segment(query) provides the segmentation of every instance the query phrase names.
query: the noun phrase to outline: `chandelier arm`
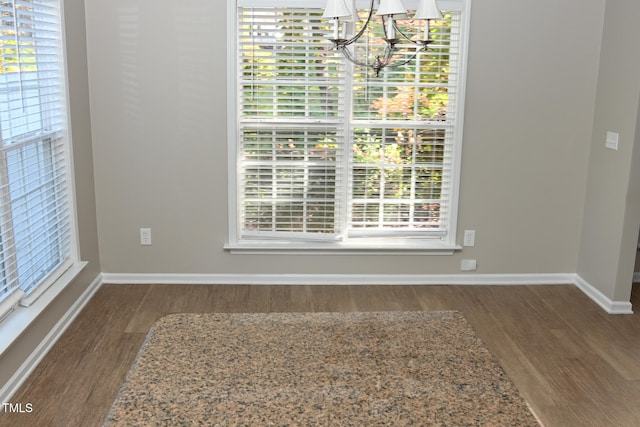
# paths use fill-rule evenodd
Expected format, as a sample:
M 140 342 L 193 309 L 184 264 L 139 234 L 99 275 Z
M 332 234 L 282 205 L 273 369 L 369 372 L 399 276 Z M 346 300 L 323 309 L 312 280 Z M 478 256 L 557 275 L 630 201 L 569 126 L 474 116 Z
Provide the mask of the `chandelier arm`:
M 379 58 L 382 56 L 376 56 L 372 62 L 358 60 L 346 47 L 340 47 L 339 49 L 347 60 L 358 66 L 369 68 L 374 71 L 376 76 L 378 76 L 381 70 L 386 67 L 394 68 L 402 66 L 407 64 L 416 58 L 419 52 L 425 48 L 423 48 L 416 50 L 411 57 L 399 63 L 391 62 L 391 58 L 393 51 L 387 48 L 385 51 L 384 59 Z
M 416 45 L 421 45 L 424 43 L 421 43 L 418 41 L 413 40 L 409 37 L 398 27 L 396 22 L 394 22 L 394 27 L 397 33 L 399 33 L 402 37 L 403 39 Z
M 338 48 L 346 59 L 355 65 L 373 69 L 377 76 L 382 68 L 389 67 L 393 68 L 402 66 L 407 64 L 416 58 L 419 52 L 424 51 L 424 46 L 418 49 L 407 59 L 399 63 L 391 62 L 391 58 L 393 54 L 393 50 L 388 47 L 385 48 L 384 59 L 381 59 L 381 55 L 376 56 L 372 62 L 358 60 L 345 46 L 341 46 Z
M 378 76 L 379 71 L 387 67 L 391 68 L 395 68 L 403 66 L 409 63 L 414 60 L 417 56 L 419 52 L 423 51 L 423 47 L 419 49 L 415 50 L 413 54 L 408 58 L 401 62 L 391 61 L 394 51 L 391 49 L 386 49 L 385 52 L 384 59 L 381 61 L 380 56 L 376 57 L 375 62 L 369 67 L 373 68 Z
M 370 68 L 374 66 L 374 63 L 370 63 L 365 61 L 364 62 L 357 59 L 356 58 L 346 47 L 342 46 L 338 48 L 342 53 L 345 58 L 355 65 Z
M 392 56 L 394 52 L 393 46 L 392 46 L 388 44 L 385 48 L 384 56 L 384 60 L 380 61 L 380 62 L 384 68 L 385 67 L 389 65 L 392 58 Z
M 419 52 L 423 50 L 423 48 L 419 48 L 421 49 L 415 51 L 411 57 L 402 62 L 398 63 L 394 62 L 392 63 L 388 63 L 387 66 L 392 67 L 399 67 L 405 65 L 414 60 L 417 56 Z

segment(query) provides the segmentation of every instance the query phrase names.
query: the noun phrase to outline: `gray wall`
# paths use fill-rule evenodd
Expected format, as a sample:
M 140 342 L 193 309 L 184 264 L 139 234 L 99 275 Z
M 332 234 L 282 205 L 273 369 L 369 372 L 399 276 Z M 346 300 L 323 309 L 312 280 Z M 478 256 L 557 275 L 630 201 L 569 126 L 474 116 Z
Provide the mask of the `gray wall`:
M 65 0 L 65 24 L 69 80 L 69 91 L 71 107 L 70 120 L 73 142 L 73 155 L 75 162 L 75 178 L 81 259 L 89 262 L 84 270 L 51 304 L 0 359 L 0 384 L 5 384 L 66 312 L 87 288 L 99 275 L 101 271 L 99 260 L 93 174 L 93 157 L 91 141 L 91 130 L 89 112 L 89 93 L 88 89 L 84 16 L 84 0 Z
M 110 273 L 427 273 L 458 273 L 460 258 L 477 258 L 480 273 L 572 273 L 576 271 L 597 78 L 604 0 L 582 0 L 519 2 L 504 0 L 483 0 L 473 2 L 459 227 L 477 229 L 477 245 L 451 256 L 396 256 L 386 263 L 376 256 L 297 256 L 294 263 L 286 256 L 232 255 L 222 250 L 227 234 L 226 88 L 226 14 L 221 11 L 222 3 L 203 0 L 167 1 L 87 0 L 88 47 L 100 250 L 103 271 Z M 138 243 L 138 228 L 145 226 L 153 228 L 153 247 L 141 247 Z
M 634 0 L 608 0 L 606 7 L 595 111 L 588 174 L 581 247 L 579 258 L 578 273 L 610 299 L 620 301 L 629 301 L 637 245 L 640 216 L 640 134 L 638 128 L 640 121 L 638 106 L 640 94 L 640 53 L 637 42 L 640 38 L 640 28 L 637 24 L 637 18 L 640 14 L 640 3 Z M 604 149 L 605 134 L 607 130 L 618 132 L 620 136 L 620 147 L 618 151 Z
M 633 20 L 640 15 L 640 4 L 633 0 L 608 0 L 593 0 L 518 2 L 503 0 L 473 1 L 459 227 L 477 229 L 477 245 L 452 256 L 395 256 L 387 264 L 373 256 L 299 256 L 294 260 L 280 256 L 229 255 L 222 248 L 227 236 L 226 87 L 226 19 L 218 3 L 202 0 L 167 1 L 97 0 L 65 0 L 71 104 L 81 255 L 90 264 L 0 359 L 0 384 L 5 382 L 100 272 L 133 273 L 458 273 L 460 258 L 478 258 L 480 273 L 578 273 L 612 300 L 628 300 L 640 219 L 640 151 L 631 148 L 640 146 L 640 59 L 635 42 L 640 39 L 640 29 Z M 604 131 L 619 131 L 622 143 L 618 152 L 604 150 Z M 138 227 L 153 227 L 154 246 L 138 246 Z M 85 2 L 88 40 L 85 45 Z

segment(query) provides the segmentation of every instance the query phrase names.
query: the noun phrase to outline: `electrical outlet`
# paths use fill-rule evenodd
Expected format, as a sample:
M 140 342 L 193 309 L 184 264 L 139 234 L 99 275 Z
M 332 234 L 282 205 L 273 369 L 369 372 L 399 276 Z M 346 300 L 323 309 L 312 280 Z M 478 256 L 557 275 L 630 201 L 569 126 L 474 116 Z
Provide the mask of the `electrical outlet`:
M 475 259 L 464 259 L 461 261 L 461 265 L 460 269 L 463 271 L 475 271 L 477 268 L 477 263 Z
M 606 133 L 605 146 L 606 148 L 614 150 L 618 150 L 619 134 L 615 132 L 607 131 Z
M 465 230 L 464 233 L 464 237 L 463 246 L 470 247 L 471 247 L 475 246 L 475 230 Z
M 140 234 L 140 245 L 150 245 L 152 244 L 151 233 L 151 229 L 149 228 L 140 228 L 139 232 Z

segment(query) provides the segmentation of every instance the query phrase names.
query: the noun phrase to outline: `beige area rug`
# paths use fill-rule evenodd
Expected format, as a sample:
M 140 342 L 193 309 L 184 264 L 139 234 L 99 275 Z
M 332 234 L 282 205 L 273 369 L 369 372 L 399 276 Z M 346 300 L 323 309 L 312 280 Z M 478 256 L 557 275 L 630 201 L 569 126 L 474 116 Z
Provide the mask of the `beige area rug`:
M 109 426 L 391 426 L 538 426 L 537 421 L 514 385 L 459 311 L 435 312 L 224 314 L 175 314 L 160 319 L 152 328 L 105 422 Z

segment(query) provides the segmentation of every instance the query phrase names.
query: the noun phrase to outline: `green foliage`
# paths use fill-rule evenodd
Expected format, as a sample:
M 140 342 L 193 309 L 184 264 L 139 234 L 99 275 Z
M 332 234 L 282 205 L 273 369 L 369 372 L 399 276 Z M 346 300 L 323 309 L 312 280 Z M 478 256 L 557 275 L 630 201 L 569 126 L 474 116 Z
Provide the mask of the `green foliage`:
M 15 40 L 0 40 L 0 74 L 19 72 L 30 72 L 37 71 L 36 60 L 36 55 L 35 44 L 32 42 L 20 42 L 19 48 Z

